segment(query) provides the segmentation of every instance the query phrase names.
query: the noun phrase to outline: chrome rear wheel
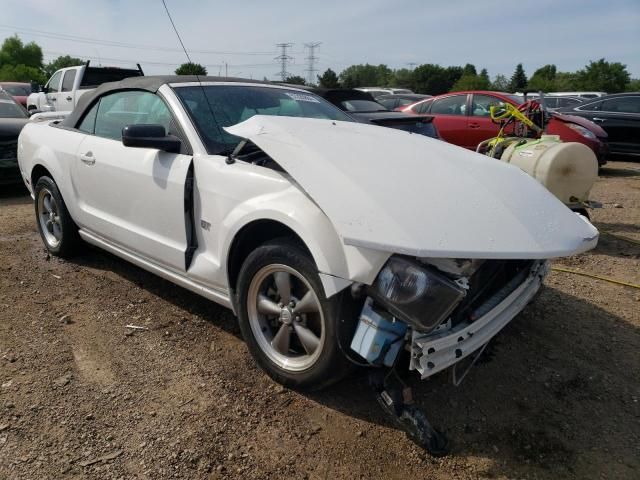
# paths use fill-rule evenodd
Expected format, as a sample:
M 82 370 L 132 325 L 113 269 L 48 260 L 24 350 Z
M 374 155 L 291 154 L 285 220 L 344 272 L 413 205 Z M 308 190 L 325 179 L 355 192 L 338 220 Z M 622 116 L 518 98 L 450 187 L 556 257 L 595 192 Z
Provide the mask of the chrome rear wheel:
M 44 187 L 39 190 L 37 200 L 38 221 L 43 238 L 48 247 L 54 249 L 58 248 L 63 238 L 63 232 L 58 205 L 51 191 L 48 188 Z

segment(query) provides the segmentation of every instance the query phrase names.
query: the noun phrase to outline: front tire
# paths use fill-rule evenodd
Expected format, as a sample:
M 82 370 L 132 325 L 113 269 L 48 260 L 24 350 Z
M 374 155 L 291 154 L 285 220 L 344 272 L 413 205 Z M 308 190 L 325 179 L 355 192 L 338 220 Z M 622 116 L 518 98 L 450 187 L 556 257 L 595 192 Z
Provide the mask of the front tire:
M 238 313 L 240 328 L 250 351 L 259 365 L 264 370 L 276 381 L 289 387 L 303 389 L 320 389 L 342 378 L 349 369 L 348 361 L 341 351 L 337 341 L 336 328 L 340 301 L 339 294 L 327 300 L 315 265 L 308 253 L 294 243 L 282 239 L 262 245 L 251 253 L 242 266 L 238 281 Z
M 35 211 L 38 229 L 44 244 L 49 253 L 55 256 L 66 258 L 74 254 L 80 241 L 77 228 L 68 211 L 56 184 L 49 176 L 43 176 L 38 179 L 34 188 L 35 204 Z

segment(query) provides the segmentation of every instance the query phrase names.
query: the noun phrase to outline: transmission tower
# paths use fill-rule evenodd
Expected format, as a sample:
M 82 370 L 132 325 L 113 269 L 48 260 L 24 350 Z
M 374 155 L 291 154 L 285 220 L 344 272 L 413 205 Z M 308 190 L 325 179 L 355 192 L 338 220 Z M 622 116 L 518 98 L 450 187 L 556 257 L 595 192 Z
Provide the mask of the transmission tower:
M 308 66 L 306 70 L 308 76 L 307 81 L 309 85 L 316 85 L 316 71 L 315 64 L 318 59 L 315 55 L 315 49 L 320 46 L 322 42 L 311 42 L 303 44 L 309 51 L 309 55 L 304 59 L 308 62 L 307 64 Z
M 278 74 L 283 82 L 290 76 L 289 72 L 287 70 L 287 65 L 294 58 L 287 54 L 287 50 L 293 46 L 293 43 L 281 43 L 275 45 L 281 50 L 281 54 L 274 59 L 279 61 L 281 66 L 281 70 Z

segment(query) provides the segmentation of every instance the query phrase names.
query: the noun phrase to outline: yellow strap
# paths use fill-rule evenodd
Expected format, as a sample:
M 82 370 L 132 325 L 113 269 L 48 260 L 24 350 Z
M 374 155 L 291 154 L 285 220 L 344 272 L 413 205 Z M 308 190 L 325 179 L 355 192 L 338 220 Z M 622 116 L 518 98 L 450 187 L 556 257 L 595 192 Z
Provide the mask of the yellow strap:
M 552 267 L 551 270 L 561 272 L 574 274 L 605 281 L 615 284 L 626 286 L 638 289 L 640 289 L 640 285 L 630 283 L 598 275 L 582 272 L 561 267 Z

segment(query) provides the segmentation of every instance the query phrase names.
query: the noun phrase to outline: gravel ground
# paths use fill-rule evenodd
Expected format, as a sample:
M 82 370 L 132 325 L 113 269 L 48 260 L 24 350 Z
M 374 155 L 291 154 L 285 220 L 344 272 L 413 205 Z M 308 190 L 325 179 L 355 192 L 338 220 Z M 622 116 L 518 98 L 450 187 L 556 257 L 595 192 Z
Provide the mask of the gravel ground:
M 480 478 L 586 478 L 637 479 L 640 471 L 640 290 L 561 272 L 552 273 L 542 294 L 493 341 L 491 351 L 458 388 L 450 385 L 446 373 L 424 382 L 409 374 L 416 400 L 452 440 L 452 454 L 434 460 L 414 445 L 384 417 L 368 389 L 365 374 L 357 371 L 346 381 L 320 393 L 300 394 L 275 385 L 253 364 L 230 312 L 103 252 L 88 248 L 71 262 L 48 257 L 37 234 L 31 200 L 21 188 L 0 190 L 0 479 L 309 478 L 473 479 Z M 591 195 L 605 204 L 592 215 L 601 230 L 640 241 L 640 163 L 610 162 Z M 560 266 L 640 284 L 640 245 L 603 234 L 597 250 L 554 263 Z M 133 331 L 124 327 L 129 323 L 147 328 Z

